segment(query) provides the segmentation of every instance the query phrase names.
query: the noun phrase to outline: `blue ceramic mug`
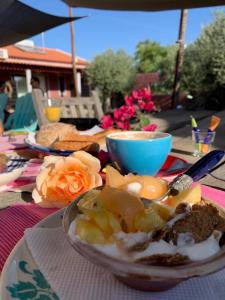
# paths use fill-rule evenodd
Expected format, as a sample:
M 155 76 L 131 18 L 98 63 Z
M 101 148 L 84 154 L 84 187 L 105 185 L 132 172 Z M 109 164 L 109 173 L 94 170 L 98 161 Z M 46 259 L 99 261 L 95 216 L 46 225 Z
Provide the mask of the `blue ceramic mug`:
M 158 132 L 136 131 L 125 131 L 109 134 L 106 138 L 108 152 L 112 161 L 117 163 L 121 170 L 123 174 L 133 173 L 141 175 L 156 175 L 164 163 L 171 149 L 172 145 L 172 136 L 167 133 Z

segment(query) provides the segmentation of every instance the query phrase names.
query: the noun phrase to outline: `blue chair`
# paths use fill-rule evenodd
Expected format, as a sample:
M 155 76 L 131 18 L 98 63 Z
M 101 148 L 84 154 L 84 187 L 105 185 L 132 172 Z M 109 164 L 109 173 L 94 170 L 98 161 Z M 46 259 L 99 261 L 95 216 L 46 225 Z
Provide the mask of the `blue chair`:
M 9 117 L 7 121 L 4 125 L 4 129 L 6 130 L 21 131 L 27 130 L 28 131 L 35 131 L 37 127 L 37 119 L 33 104 L 32 97 L 30 93 L 16 99 L 15 107 L 15 111 Z
M 4 93 L 0 93 L 0 119 L 2 122 L 3 124 L 4 120 L 4 111 L 6 107 L 8 100 L 8 96 Z

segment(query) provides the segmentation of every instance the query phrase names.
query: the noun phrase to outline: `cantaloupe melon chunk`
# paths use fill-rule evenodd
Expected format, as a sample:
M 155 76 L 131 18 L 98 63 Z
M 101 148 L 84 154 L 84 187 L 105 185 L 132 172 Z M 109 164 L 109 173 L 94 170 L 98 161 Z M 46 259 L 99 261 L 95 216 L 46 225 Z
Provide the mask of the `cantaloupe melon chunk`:
M 136 194 L 141 197 L 143 197 L 149 199 L 155 199 L 165 194 L 168 188 L 168 185 L 166 181 L 152 176 L 138 176 L 131 174 L 124 176 L 119 173 L 119 171 L 110 166 L 106 166 L 106 185 L 110 186 L 111 187 L 117 188 L 129 191 L 130 190 L 134 191 L 133 190 L 135 189 L 130 189 L 130 185 L 134 183 L 136 183 L 140 185 L 140 189 L 137 190 Z
M 171 207 L 175 208 L 178 204 L 183 202 L 191 204 L 191 205 L 197 203 L 201 201 L 201 185 L 199 184 L 196 185 L 188 189 L 181 192 L 176 196 L 169 196 L 165 201 L 164 199 L 163 203 Z
M 155 199 L 160 197 L 166 193 L 168 189 L 168 184 L 166 181 L 156 177 L 150 176 L 142 176 L 140 182 L 141 184 L 142 182 L 142 188 L 140 191 L 140 197 L 146 198 L 149 199 Z
M 124 176 L 120 174 L 118 170 L 109 165 L 107 165 L 106 168 L 106 185 L 110 186 L 111 187 L 115 187 L 115 188 L 120 186 L 124 184 Z
M 137 181 L 140 176 L 137 176 L 130 173 L 130 174 L 124 176 L 120 174 L 120 172 L 116 169 L 109 165 L 106 168 L 106 185 L 110 186 L 111 187 L 125 189 L 122 187 L 124 187 L 128 184 Z

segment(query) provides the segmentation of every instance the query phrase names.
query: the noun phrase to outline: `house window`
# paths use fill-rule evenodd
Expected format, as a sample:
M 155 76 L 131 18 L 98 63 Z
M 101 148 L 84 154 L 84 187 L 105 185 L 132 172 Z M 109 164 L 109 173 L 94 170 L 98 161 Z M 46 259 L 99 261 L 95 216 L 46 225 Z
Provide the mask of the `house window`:
M 59 77 L 59 83 L 60 95 L 62 98 L 65 94 L 65 78 L 62 76 Z

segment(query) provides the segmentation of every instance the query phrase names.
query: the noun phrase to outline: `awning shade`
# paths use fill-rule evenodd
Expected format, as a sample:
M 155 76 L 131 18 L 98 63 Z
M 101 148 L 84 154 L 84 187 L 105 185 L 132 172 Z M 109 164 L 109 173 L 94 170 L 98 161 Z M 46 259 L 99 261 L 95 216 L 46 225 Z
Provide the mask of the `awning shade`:
M 195 8 L 213 6 L 219 6 L 225 4 L 225 0 L 62 0 L 71 6 L 82 7 L 99 9 L 112 10 L 116 10 L 139 11 L 154 11 L 169 10 L 189 8 Z
M 60 17 L 48 14 L 32 8 L 16 0 L 2 0 L 0 6 L 0 47 L 6 46 L 15 43 L 52 28 L 65 23 L 82 18 L 82 17 L 71 18 L 65 17 Z

